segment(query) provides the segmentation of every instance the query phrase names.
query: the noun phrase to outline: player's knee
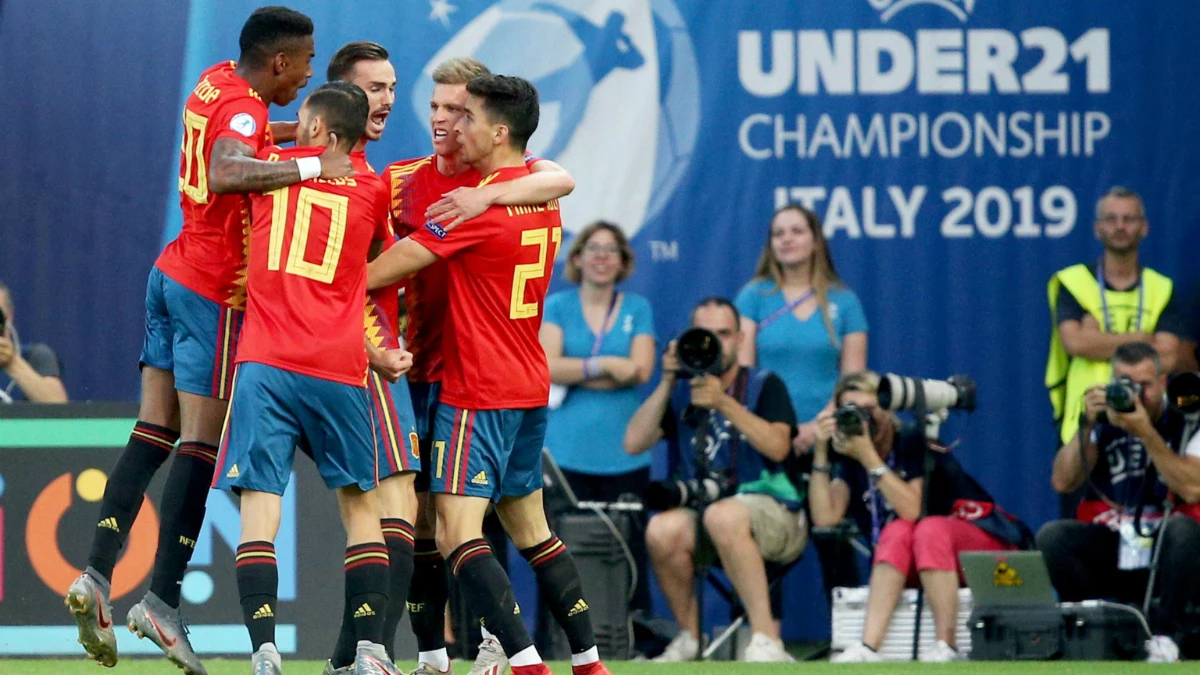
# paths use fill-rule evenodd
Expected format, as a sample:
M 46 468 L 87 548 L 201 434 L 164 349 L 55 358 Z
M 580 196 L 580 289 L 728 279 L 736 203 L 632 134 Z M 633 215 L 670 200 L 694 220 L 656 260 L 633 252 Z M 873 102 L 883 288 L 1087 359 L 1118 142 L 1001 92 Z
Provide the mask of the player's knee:
M 175 387 L 174 378 L 172 372 L 145 365 L 142 370 L 142 394 L 138 416 L 140 421 L 176 430 L 180 429 L 179 399 Z
M 390 476 L 379 483 L 377 488 L 378 494 L 379 509 L 383 518 L 399 518 L 411 523 L 416 520 L 418 504 L 414 488 L 415 474 L 410 472 Z
M 197 442 L 215 446 L 219 443 L 222 428 L 228 407 L 228 402 L 221 399 L 180 392 L 179 397 L 181 440 Z

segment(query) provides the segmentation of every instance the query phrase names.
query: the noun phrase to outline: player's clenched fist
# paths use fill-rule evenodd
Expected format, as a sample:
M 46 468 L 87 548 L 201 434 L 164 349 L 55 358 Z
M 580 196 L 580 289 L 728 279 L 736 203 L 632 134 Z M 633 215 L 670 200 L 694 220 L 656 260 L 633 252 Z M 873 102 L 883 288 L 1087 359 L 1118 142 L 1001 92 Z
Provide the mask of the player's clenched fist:
M 413 356 L 411 352 L 401 349 L 394 350 L 380 350 L 371 360 L 371 367 L 385 379 L 394 383 L 413 366 Z
M 320 179 L 332 179 L 353 176 L 355 172 L 352 167 L 349 155 L 336 151 L 337 137 L 335 133 L 329 133 L 329 144 L 319 157 L 321 168 Z

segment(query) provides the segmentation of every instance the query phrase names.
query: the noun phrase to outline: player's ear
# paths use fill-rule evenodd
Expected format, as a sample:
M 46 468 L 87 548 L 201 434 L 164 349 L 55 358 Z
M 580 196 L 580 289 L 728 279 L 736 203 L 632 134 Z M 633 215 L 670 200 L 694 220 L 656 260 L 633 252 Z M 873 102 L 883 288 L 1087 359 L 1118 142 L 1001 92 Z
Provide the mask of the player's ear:
M 494 134 L 494 145 L 503 145 L 507 143 L 509 137 L 510 131 L 507 125 L 497 125 Z
M 282 74 L 288 70 L 288 59 L 287 54 L 283 52 L 279 52 L 272 58 L 273 73 L 277 76 Z

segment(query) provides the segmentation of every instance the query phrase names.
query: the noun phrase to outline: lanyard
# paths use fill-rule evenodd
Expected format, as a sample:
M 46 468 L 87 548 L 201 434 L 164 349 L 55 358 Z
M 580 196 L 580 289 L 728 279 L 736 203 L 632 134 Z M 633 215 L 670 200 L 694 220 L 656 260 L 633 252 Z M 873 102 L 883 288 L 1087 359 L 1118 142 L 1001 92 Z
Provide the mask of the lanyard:
M 1101 302 L 1103 314 L 1105 332 L 1109 333 L 1113 333 L 1110 314 L 1108 308 L 1106 286 L 1103 267 L 1103 258 L 1097 263 L 1096 276 L 1099 285 Z M 1133 332 L 1141 332 L 1144 301 L 1144 285 L 1142 277 L 1142 273 L 1139 269 L 1138 288 L 1138 303 L 1136 313 L 1136 330 Z
M 609 325 L 619 300 L 621 294 L 614 291 L 609 306 L 602 323 L 600 331 L 595 333 L 595 337 L 591 351 L 590 356 L 595 357 L 599 355 L 602 343 L 609 331 Z
M 758 329 L 760 331 L 792 311 L 801 304 L 814 295 L 814 290 L 810 289 L 794 300 L 789 302 L 759 322 Z

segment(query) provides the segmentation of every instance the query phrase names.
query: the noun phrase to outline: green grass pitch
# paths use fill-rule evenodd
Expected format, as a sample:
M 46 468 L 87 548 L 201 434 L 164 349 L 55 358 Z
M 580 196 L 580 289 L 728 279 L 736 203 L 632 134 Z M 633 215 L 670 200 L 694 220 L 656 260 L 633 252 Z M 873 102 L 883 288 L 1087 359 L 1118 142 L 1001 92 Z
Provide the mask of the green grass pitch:
M 902 663 L 841 665 L 824 662 L 785 664 L 753 664 L 721 662 L 670 664 L 653 664 L 645 662 L 609 662 L 613 675 L 834 675 L 838 673 L 867 673 L 887 675 L 1123 675 L 1127 673 L 1173 675 L 1198 672 L 1195 664 L 1162 665 L 1124 662 L 1009 662 L 936 664 Z M 181 672 L 162 659 L 134 658 L 122 660 L 114 670 L 104 669 L 81 657 L 76 659 L 12 660 L 0 659 L 0 675 L 141 675 L 173 675 Z M 205 661 L 209 675 L 248 675 L 249 660 L 209 659 Z M 284 675 L 321 675 L 324 663 L 316 661 L 284 661 Z M 550 664 L 556 675 L 570 675 L 569 663 L 560 662 Z M 468 664 L 456 663 L 456 670 L 463 675 L 470 669 Z M 407 671 L 416 664 L 404 662 L 399 665 Z

